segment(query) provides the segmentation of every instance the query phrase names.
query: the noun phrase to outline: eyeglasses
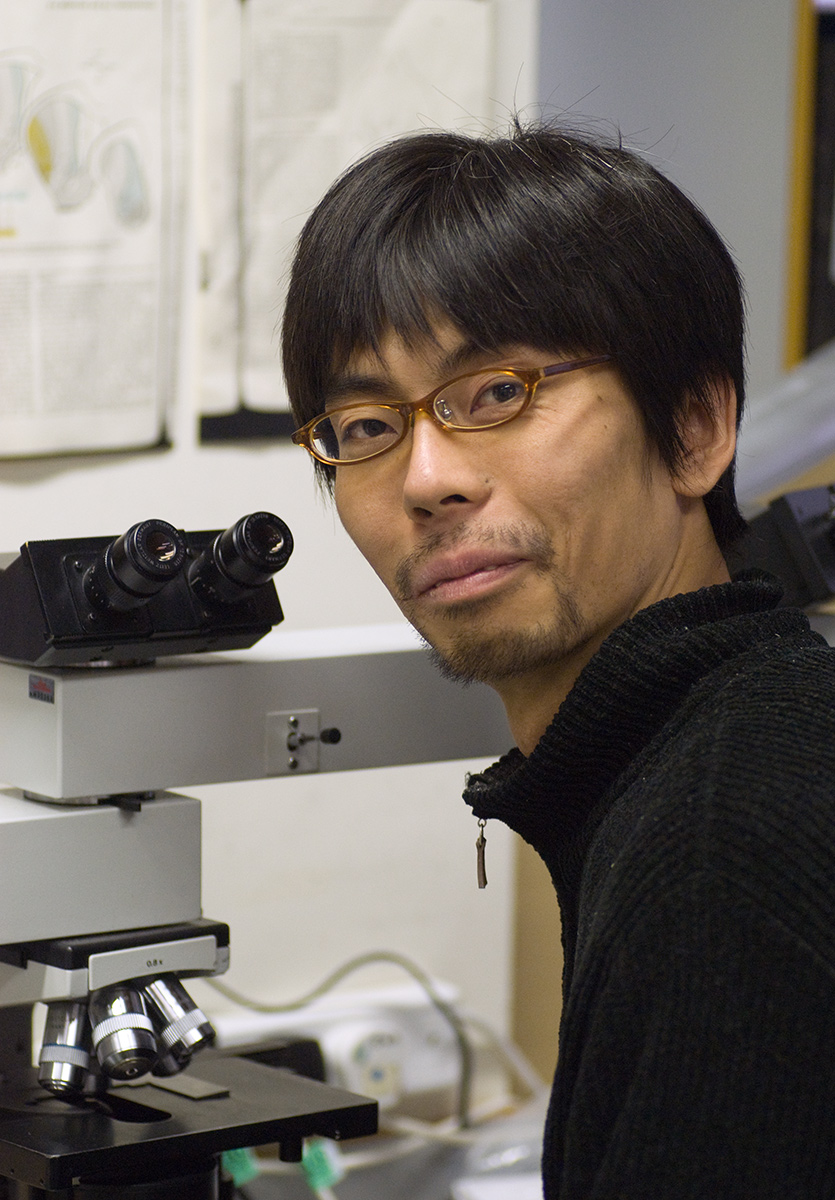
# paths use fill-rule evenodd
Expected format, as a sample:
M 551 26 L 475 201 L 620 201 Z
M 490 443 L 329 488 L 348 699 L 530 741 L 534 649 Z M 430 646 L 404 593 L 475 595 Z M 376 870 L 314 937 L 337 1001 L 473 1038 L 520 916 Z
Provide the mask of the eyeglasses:
M 584 359 L 568 361 L 537 369 L 493 368 L 467 373 L 444 384 L 421 399 L 413 401 L 355 401 L 342 404 L 308 422 L 292 435 L 292 441 L 308 450 L 313 457 L 324 464 L 338 466 L 363 462 L 392 450 L 406 438 L 418 412 L 425 412 L 444 429 L 460 432 L 477 432 L 506 424 L 521 415 L 533 400 L 539 383 L 547 378 L 610 361 L 611 355 L 601 355 Z

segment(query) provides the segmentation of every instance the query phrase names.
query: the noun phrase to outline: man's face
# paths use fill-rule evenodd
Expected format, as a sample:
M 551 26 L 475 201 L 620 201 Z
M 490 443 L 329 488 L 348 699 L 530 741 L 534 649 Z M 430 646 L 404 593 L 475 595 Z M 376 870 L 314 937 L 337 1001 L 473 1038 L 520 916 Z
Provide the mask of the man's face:
M 516 420 L 502 427 L 473 433 L 449 432 L 421 413 L 405 442 L 380 458 L 336 469 L 335 498 L 344 526 L 403 610 L 451 673 L 493 684 L 501 694 L 511 680 L 535 681 L 569 663 L 574 675 L 613 628 L 653 600 L 688 589 L 682 545 L 682 502 L 669 473 L 647 441 L 638 409 L 610 363 L 543 380 L 532 405 Z M 470 351 L 464 338 L 448 325 L 441 325 L 434 340 L 409 349 L 393 334 L 384 341 L 382 356 L 358 352 L 343 373 L 379 400 L 382 385 L 399 399 L 418 399 L 456 374 L 486 366 L 543 367 L 561 358 L 525 346 L 510 346 L 499 355 Z

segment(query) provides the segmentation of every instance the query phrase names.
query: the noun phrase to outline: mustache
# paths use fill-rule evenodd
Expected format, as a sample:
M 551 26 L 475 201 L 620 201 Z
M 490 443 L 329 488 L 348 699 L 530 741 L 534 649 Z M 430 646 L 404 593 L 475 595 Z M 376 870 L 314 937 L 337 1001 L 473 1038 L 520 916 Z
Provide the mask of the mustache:
M 464 545 L 469 547 L 495 545 L 504 550 L 511 549 L 518 553 L 520 557 L 530 560 L 538 570 L 544 572 L 550 569 L 554 558 L 554 550 L 550 540 L 541 527 L 516 523 L 512 525 L 483 528 L 464 526 L 430 535 L 417 549 L 408 555 L 399 563 L 394 576 L 394 582 L 397 598 L 406 604 L 414 593 L 413 581 L 415 574 L 437 554 L 454 550 Z

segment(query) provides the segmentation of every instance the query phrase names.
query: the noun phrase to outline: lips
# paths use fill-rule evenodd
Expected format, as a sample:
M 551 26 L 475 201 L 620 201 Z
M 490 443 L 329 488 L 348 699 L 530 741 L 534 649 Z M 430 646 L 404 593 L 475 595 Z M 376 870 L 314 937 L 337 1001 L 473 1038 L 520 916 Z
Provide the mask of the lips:
M 419 599 L 434 593 L 457 591 L 468 586 L 475 587 L 492 582 L 490 577 L 504 574 L 525 560 L 516 549 L 500 550 L 484 547 L 435 558 L 414 572 L 410 579 L 409 599 Z

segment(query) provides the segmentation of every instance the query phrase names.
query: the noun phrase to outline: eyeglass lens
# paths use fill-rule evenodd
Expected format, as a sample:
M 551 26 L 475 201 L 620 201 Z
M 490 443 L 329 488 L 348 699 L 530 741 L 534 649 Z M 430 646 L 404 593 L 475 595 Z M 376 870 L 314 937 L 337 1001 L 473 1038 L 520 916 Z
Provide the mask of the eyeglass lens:
M 333 462 L 361 460 L 384 452 L 401 441 L 408 423 L 408 411 L 384 404 L 353 402 L 348 399 L 343 407 L 318 422 L 311 432 L 311 442 L 316 453 Z M 432 403 L 432 410 L 439 422 L 448 427 L 462 430 L 491 427 L 512 420 L 523 408 L 527 395 L 526 383 L 512 372 L 491 370 L 479 373 L 454 381 L 440 391 Z

